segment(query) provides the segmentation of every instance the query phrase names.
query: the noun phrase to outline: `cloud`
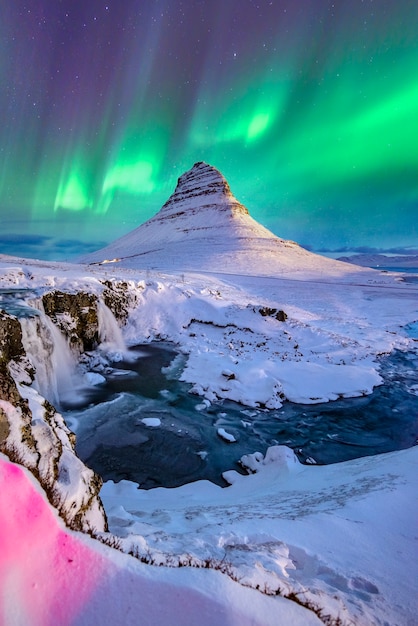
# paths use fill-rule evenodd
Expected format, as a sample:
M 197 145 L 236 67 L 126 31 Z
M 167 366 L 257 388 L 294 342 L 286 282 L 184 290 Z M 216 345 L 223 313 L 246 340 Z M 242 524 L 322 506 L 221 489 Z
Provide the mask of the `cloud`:
M 55 260 L 59 261 L 66 260 L 70 261 L 78 257 L 101 248 L 105 246 L 109 242 L 103 241 L 88 242 L 76 239 L 57 239 L 51 236 L 46 235 L 8 233 L 0 235 L 0 253 L 13 256 L 46 260 Z
M 46 257 L 39 254 L 41 252 L 49 249 L 51 237 L 44 235 L 35 235 L 11 233 L 0 234 L 0 253 L 13 256 L 45 259 Z
M 53 239 L 49 236 L 45 235 L 32 235 L 26 234 L 9 233 L 5 234 L 0 234 L 0 246 L 6 246 L 10 245 L 15 246 L 15 245 L 30 246 L 44 245 L 47 241 Z
M 101 241 L 87 242 L 79 240 L 73 239 L 61 239 L 54 242 L 55 247 L 62 249 L 79 249 L 85 252 L 93 251 L 101 248 L 106 246 L 109 242 L 105 241 Z
M 58 260 L 58 254 L 60 259 L 72 259 L 100 249 L 108 245 L 109 241 L 101 241 L 87 242 L 74 239 L 56 240 L 53 244 L 56 251 L 54 258 Z

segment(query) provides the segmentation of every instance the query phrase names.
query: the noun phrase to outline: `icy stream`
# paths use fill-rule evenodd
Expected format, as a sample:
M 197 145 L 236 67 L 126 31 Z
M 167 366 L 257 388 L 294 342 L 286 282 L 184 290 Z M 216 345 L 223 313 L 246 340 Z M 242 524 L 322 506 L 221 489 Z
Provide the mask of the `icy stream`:
M 147 489 L 158 486 L 173 487 L 200 479 L 208 479 L 222 486 L 222 471 L 238 468 L 237 462 L 242 455 L 258 451 L 264 453 L 270 445 L 284 444 L 294 449 L 302 462 L 326 464 L 411 447 L 417 442 L 418 430 L 418 354 L 397 352 L 382 359 L 381 370 L 385 383 L 368 396 L 314 405 L 299 405 L 288 402 L 280 409 L 268 411 L 249 409 L 229 401 L 206 406 L 199 397 L 188 393 L 189 386 L 177 380 L 185 358 L 177 355 L 169 344 L 147 344 L 131 350 L 137 358 L 115 363 L 104 384 L 92 390 L 84 405 L 67 409 L 64 414 L 67 423 L 77 434 L 77 451 L 80 457 L 106 480 L 132 480 Z M 219 436 L 220 428 L 236 440 L 232 444 Z

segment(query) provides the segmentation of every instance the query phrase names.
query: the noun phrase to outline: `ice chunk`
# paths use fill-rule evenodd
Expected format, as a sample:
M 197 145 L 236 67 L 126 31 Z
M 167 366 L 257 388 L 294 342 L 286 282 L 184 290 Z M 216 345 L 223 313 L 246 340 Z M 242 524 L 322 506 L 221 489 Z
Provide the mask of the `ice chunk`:
M 237 441 L 235 437 L 230 433 L 229 433 L 224 429 L 222 428 L 218 428 L 217 433 L 219 437 L 230 443 L 236 442 Z
M 140 421 L 143 423 L 147 426 L 150 427 L 159 427 L 161 424 L 161 420 L 158 418 L 148 417 L 150 418 L 144 418 Z

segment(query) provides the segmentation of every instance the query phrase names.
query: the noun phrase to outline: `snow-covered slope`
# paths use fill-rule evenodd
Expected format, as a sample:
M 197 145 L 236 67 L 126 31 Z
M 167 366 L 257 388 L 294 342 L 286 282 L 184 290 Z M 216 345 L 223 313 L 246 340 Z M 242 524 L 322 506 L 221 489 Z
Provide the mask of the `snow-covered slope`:
M 232 487 L 223 489 L 205 481 L 194 483 L 175 489 L 142 490 L 127 481 L 106 483 L 102 491 L 112 530 L 129 546 L 137 540 L 140 553 L 149 554 L 156 564 L 167 562 L 174 552 L 180 560 L 188 557 L 192 562 L 201 563 L 209 552 L 213 559 L 226 560 L 235 576 L 242 584 L 296 598 L 305 606 L 317 607 L 323 623 L 336 626 L 416 626 L 416 598 L 413 590 L 417 575 L 417 544 L 413 510 L 417 503 L 413 493 L 418 452 L 416 448 L 322 467 L 301 466 L 292 451 L 282 445 L 268 449 L 265 457 L 259 453 L 243 457 L 244 464 L 253 474 L 244 477 L 233 471 L 223 474 Z M 290 625 L 295 623 L 290 616 L 279 624 Z
M 95 263 L 115 261 L 122 267 L 192 270 L 259 275 L 273 275 L 300 272 L 342 277 L 355 275 L 363 270 L 309 252 L 293 242 L 281 239 L 252 218 L 245 207 L 234 197 L 226 180 L 217 169 L 203 162 L 199 162 L 179 178 L 175 191 L 157 214 L 139 227 L 106 247 L 82 258 L 80 262 Z

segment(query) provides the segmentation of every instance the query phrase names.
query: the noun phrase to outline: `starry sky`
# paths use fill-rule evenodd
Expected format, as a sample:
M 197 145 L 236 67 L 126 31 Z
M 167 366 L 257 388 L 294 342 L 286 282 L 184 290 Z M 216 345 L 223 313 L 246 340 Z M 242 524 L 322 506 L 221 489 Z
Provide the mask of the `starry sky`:
M 418 249 L 418 2 L 414 0 L 112 0 L 1 0 L 0 11 L 0 252 L 49 259 L 69 259 L 100 247 L 132 229 L 156 213 L 174 189 L 177 178 L 197 161 L 204 160 L 222 171 L 237 198 L 246 205 L 253 217 L 279 235 L 326 254 L 360 251 L 409 250 Z

